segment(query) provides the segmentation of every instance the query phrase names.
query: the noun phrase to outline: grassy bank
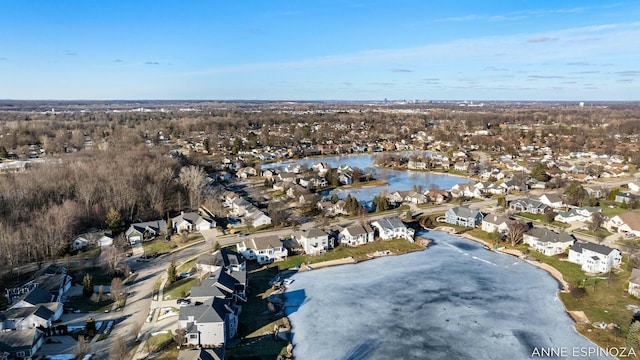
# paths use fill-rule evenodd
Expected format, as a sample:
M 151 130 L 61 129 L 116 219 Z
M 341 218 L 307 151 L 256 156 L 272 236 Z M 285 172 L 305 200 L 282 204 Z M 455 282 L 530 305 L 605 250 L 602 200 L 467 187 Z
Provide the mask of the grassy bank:
M 405 240 L 398 239 L 387 241 L 379 240 L 363 245 L 356 247 L 352 247 L 340 246 L 321 255 L 311 256 L 313 255 L 299 255 L 291 256 L 284 261 L 273 264 L 280 270 L 285 270 L 303 264 L 310 264 L 332 260 L 341 259 L 348 257 L 352 257 L 357 261 L 361 261 L 369 259 L 366 254 L 378 251 L 390 250 L 394 254 L 402 254 L 415 251 L 424 250 L 425 247 L 417 243 L 411 243 Z
M 573 286 L 581 290 L 572 291 L 567 293 L 559 293 L 559 297 L 568 311 L 583 311 L 591 323 L 576 323 L 576 329 L 583 335 L 602 347 L 620 347 L 626 344 L 625 337 L 634 313 L 628 306 L 640 306 L 640 301 L 627 293 L 627 286 L 630 273 L 624 266 L 607 274 L 587 275 L 581 269 L 579 265 L 569 262 L 559 256 L 545 256 L 532 250 L 529 255 L 540 261 L 550 265 L 562 273 L 564 279 Z M 621 329 L 611 328 L 600 329 L 592 325 L 603 322 L 609 324 L 613 323 L 619 325 Z M 627 262 L 628 258 L 623 258 L 623 264 Z
M 278 269 L 274 267 L 270 268 L 261 267 L 251 271 L 248 275 L 248 281 L 251 285 L 247 303 L 243 304 L 239 319 L 238 337 L 242 340 L 236 347 L 227 350 L 227 356 L 232 356 L 236 358 L 240 358 L 246 356 L 253 356 L 252 359 L 275 359 L 279 355 L 285 353 L 288 342 L 282 340 L 276 339 L 272 336 L 263 334 L 273 331 L 274 326 L 285 326 L 289 323 L 282 313 L 276 314 L 269 311 L 267 298 L 273 291 L 268 281 L 277 275 Z M 255 269 L 257 265 L 251 264 Z

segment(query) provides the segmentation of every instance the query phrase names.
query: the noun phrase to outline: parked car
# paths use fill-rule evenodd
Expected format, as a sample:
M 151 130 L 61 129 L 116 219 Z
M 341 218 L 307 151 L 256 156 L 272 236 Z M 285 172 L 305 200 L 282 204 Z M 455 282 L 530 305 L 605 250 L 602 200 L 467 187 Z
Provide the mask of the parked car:
M 179 306 L 187 306 L 191 304 L 191 300 L 189 299 L 177 299 L 176 302 Z

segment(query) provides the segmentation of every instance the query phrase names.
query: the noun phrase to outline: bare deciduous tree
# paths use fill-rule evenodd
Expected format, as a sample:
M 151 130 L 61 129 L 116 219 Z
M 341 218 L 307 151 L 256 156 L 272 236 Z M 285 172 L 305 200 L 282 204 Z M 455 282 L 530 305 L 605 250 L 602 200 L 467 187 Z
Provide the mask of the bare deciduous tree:
M 515 246 L 522 242 L 524 233 L 526 232 L 528 228 L 527 225 L 519 221 L 509 221 L 507 224 L 508 233 L 507 234 L 507 240 L 512 244 L 510 245 Z
M 108 246 L 103 249 L 100 256 L 103 266 L 108 273 L 112 276 L 117 273 L 120 264 L 122 260 L 122 252 L 117 247 L 112 245 L 113 246 Z
M 194 209 L 195 207 L 199 206 L 201 198 L 201 191 L 202 191 L 205 173 L 201 168 L 194 166 L 188 166 L 181 169 L 178 177 L 180 184 L 182 184 L 188 192 L 190 208 Z

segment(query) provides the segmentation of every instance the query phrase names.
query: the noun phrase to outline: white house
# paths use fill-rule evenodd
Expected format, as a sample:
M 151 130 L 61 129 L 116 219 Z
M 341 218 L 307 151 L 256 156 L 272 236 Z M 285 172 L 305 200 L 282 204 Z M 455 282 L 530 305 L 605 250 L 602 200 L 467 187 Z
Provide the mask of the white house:
M 616 232 L 636 237 L 640 236 L 640 215 L 633 212 L 628 212 L 612 217 L 605 225 L 608 231 L 612 232 Z
M 560 208 L 564 206 L 563 203 L 561 196 L 555 193 L 546 193 L 541 195 L 538 199 L 541 203 L 545 204 L 555 209 Z
M 391 217 L 389 218 L 385 218 L 373 221 L 371 224 L 374 228 L 378 230 L 379 237 L 384 240 L 388 240 L 400 238 L 405 239 L 411 242 L 415 241 L 414 240 L 414 230 L 406 226 L 399 218 L 395 217 Z
M 508 224 L 510 220 L 507 216 L 492 214 L 487 214 L 482 221 L 481 229 L 488 233 L 492 233 L 496 231 L 502 236 L 506 235 L 508 231 Z
M 186 330 L 185 343 L 189 345 L 200 347 L 217 347 L 224 346 L 226 340 L 231 338 L 236 335 L 238 322 L 237 309 L 231 306 L 229 300 L 213 297 L 198 305 L 181 307 L 178 319 L 178 327 Z
M 89 246 L 90 241 L 84 237 L 83 236 L 79 236 L 75 238 L 72 243 L 72 249 L 75 250 L 80 250 L 85 248 L 88 246 Z
M 339 233 L 339 242 L 341 245 L 352 246 L 356 246 L 365 244 L 374 240 L 374 232 L 372 228 L 367 224 L 363 225 L 356 224 L 345 228 Z
M 308 231 L 302 232 L 296 236 L 296 239 L 300 244 L 304 250 L 305 253 L 311 255 L 316 255 L 321 254 L 333 247 L 332 242 L 328 234 L 321 230 L 317 228 L 313 228 Z
M 177 216 L 172 218 L 173 231 L 177 233 L 184 231 L 200 231 L 210 229 L 215 227 L 216 225 L 215 221 L 209 218 L 203 217 L 197 212 L 181 212 L 181 214 Z
M 568 261 L 574 263 L 581 265 L 582 271 L 593 273 L 602 273 L 610 271 L 614 267 L 620 264 L 622 256 L 619 250 L 593 243 L 589 243 L 575 242 L 569 251 Z
M 248 240 L 244 240 L 237 244 L 237 251 L 247 259 L 252 260 L 256 260 L 261 264 L 271 263 L 271 262 L 284 259 L 288 256 L 288 251 L 283 245 L 278 236 L 274 235 L 266 236 L 259 238 L 252 238 Z
M 567 233 L 557 233 L 546 228 L 538 228 L 534 227 L 524 234 L 523 235 L 523 243 L 527 244 L 535 250 L 547 256 L 550 256 L 564 253 L 566 250 L 574 244 L 575 238 L 571 235 Z
M 636 268 L 633 268 L 629 280 L 629 282 L 628 293 L 636 297 L 640 297 L 640 270 Z
M 157 220 L 153 221 L 138 223 L 131 224 L 125 233 L 125 235 L 130 244 L 134 245 L 143 241 L 151 239 L 162 234 L 166 234 L 167 229 L 167 225 L 165 220 Z
M 558 212 L 555 218 L 556 221 L 566 223 L 579 221 L 580 222 L 584 222 L 591 221 L 592 215 L 596 212 L 600 212 L 601 209 L 597 207 L 582 207 L 580 208 L 575 208 L 568 211 L 562 211 Z
M 635 192 L 640 192 L 640 187 L 639 185 L 634 183 L 635 182 L 629 182 L 628 185 L 629 190 Z

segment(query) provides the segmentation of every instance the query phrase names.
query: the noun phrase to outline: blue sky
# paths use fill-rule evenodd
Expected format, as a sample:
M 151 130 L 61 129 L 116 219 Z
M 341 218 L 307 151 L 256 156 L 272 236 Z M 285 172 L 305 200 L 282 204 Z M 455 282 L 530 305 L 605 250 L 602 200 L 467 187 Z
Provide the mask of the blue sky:
M 276 1 L 136 1 L 26 1 L 0 0 L 0 99 L 248 99 L 271 100 L 379 100 L 383 99 L 462 100 L 640 100 L 640 2 L 564 1 L 427 1 L 423 0 L 369 1 Z

